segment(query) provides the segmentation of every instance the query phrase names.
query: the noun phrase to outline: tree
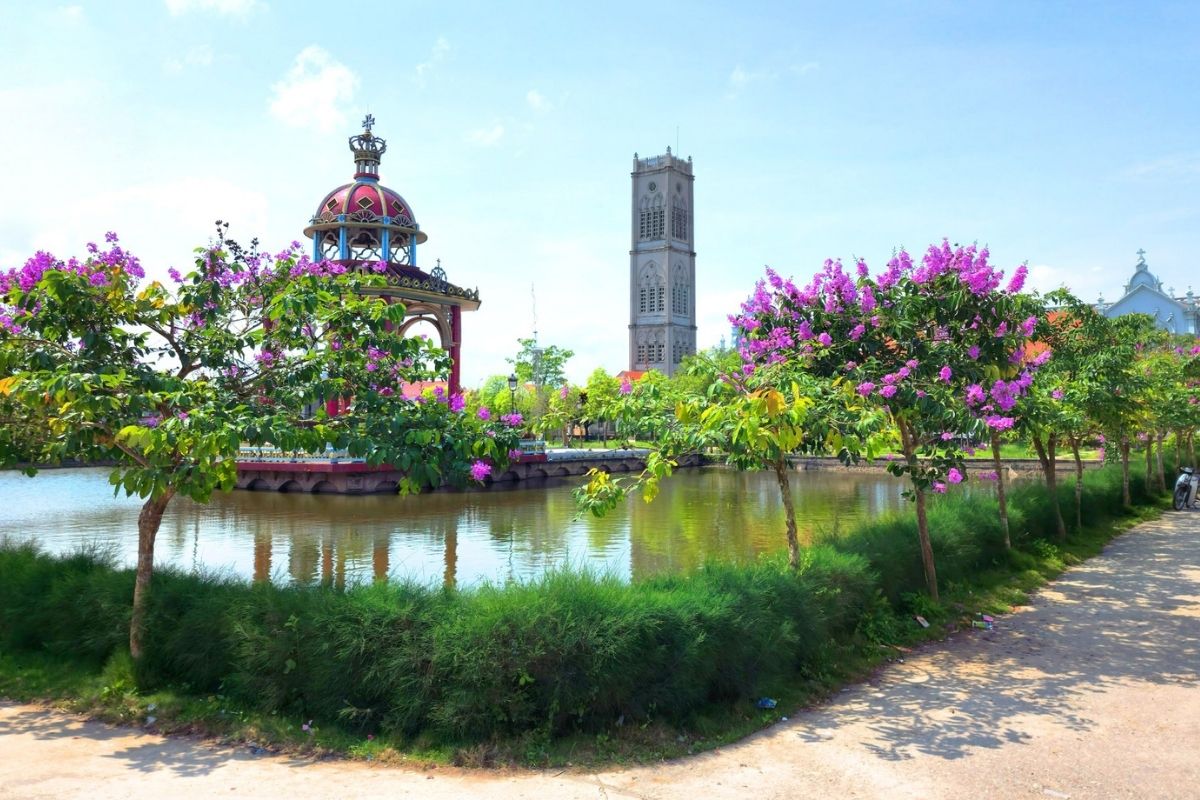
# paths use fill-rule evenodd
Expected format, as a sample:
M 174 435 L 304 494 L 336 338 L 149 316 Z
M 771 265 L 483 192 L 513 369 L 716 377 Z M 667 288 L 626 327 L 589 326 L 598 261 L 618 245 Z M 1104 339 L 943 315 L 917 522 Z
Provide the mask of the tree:
M 586 397 L 584 404 L 584 418 L 587 423 L 603 423 L 604 439 L 607 445 L 609 431 L 616 417 L 615 405 L 619 396 L 620 382 L 598 366 L 589 377 L 584 390 Z
M 515 373 L 521 383 L 530 383 L 534 386 L 535 400 L 533 416 L 538 417 L 545 413 L 548 403 L 548 390 L 566 384 L 565 365 L 574 355 L 574 351 L 553 345 L 541 346 L 534 338 L 518 339 L 521 349 L 515 357 L 506 359 L 508 363 L 513 365 Z
M 108 233 L 106 249 L 90 244 L 86 258 L 62 261 L 43 251 L 0 278 L 0 393 L 31 419 L 45 420 L 35 459 L 49 463 L 69 459 L 116 462 L 109 479 L 116 489 L 145 499 L 138 521 L 138 554 L 130 630 L 130 651 L 135 660 L 142 659 L 146 603 L 151 584 L 155 538 L 164 512 L 177 493 L 205 503 L 215 491 L 232 489 L 241 445 L 271 445 L 288 452 L 319 453 L 332 446 L 374 464 L 390 464 L 405 472 L 400 491 L 487 478 L 493 464 L 503 466 L 516 435 L 508 426 L 464 414 L 461 396 L 404 401 L 400 384 L 446 376 L 449 358 L 422 339 L 404 339 L 390 332 L 404 318 L 404 306 L 389 301 L 386 278 L 378 272 L 355 272 L 329 262 L 312 263 L 293 248 L 272 256 L 236 246 L 219 226 L 218 244 L 198 250 L 194 270 L 184 277 L 172 270 L 173 287 L 144 282 L 141 264 Z M 353 398 L 343 414 L 327 416 L 324 399 Z M 12 462 L 17 450 L 1 443 L 0 460 Z
M 979 426 L 996 431 L 1010 430 L 1015 420 L 1008 414 L 1033 381 L 1031 372 L 1020 364 L 1023 346 L 1037 323 L 1038 303 L 1020 292 L 1027 271 L 1021 266 L 1005 290 L 998 288 L 1004 275 L 990 266 L 987 248 L 951 246 L 945 242 L 929 247 L 919 264 L 903 250 L 890 260 L 885 271 L 872 279 L 865 261 L 858 261 L 854 278 L 832 259 L 803 289 L 770 271 L 734 321 L 743 333 L 741 351 L 747 371 L 790 361 L 802 362 L 809 373 L 830 381 L 852 385 L 863 400 L 864 408 L 885 412 L 895 425 L 904 459 L 887 465 L 890 472 L 910 478 L 909 496 L 915 503 L 922 563 L 930 596 L 938 599 L 937 577 L 926 514 L 926 493 L 944 492 L 947 484 L 965 479 L 959 440 Z

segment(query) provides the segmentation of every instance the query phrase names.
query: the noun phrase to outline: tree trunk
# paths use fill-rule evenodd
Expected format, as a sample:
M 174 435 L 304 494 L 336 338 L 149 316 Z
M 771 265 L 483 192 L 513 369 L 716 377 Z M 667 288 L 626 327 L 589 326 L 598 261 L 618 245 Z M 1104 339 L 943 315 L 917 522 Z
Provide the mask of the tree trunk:
M 1132 505 L 1131 498 L 1129 467 L 1129 458 L 1130 446 L 1127 437 L 1122 437 L 1119 445 L 1121 457 L 1122 471 L 1123 505 L 1128 508 Z
M 939 601 L 935 561 L 929 534 L 925 503 L 925 492 L 914 483 L 915 501 L 919 543 L 924 573 L 930 597 L 935 602 Z M 915 452 L 914 434 L 904 421 L 898 422 L 901 435 L 903 451 L 911 472 L 915 474 L 918 468 L 918 464 Z
M 1164 470 L 1163 445 L 1166 434 L 1160 430 L 1157 434 L 1156 464 L 1157 470 L 1157 476 L 1156 480 L 1159 493 L 1165 493 L 1166 489 L 1166 482 Z
M 130 653 L 135 662 L 142 658 L 146 607 L 153 569 L 154 543 L 165 509 L 175 493 L 175 489 L 168 489 L 162 496 L 148 498 L 139 513 L 138 522 L 138 556 L 129 637 Z
M 999 431 L 992 430 L 991 441 L 994 466 L 997 477 L 997 497 L 999 509 L 999 517 L 1003 534 L 1005 548 L 1010 549 L 1011 545 L 1005 486 L 1005 478 L 1002 466 Z
M 793 570 L 797 570 L 799 566 L 799 549 L 796 520 L 786 457 L 780 457 L 774 464 L 778 484 L 785 510 L 786 520 L 786 530 L 789 558 L 789 567 Z
M 1070 437 L 1070 442 L 1076 466 L 1075 499 L 1077 532 L 1082 531 L 1082 498 L 1084 479 L 1084 468 L 1080 453 L 1080 442 L 1078 437 Z
M 1188 465 L 1195 468 L 1196 464 L 1194 444 L 1194 432 L 1189 431 L 1186 436 L 1188 457 Z
M 1066 539 L 1066 530 L 1058 500 L 1057 485 L 1056 454 L 1057 433 L 1049 433 L 1044 444 L 1037 435 L 1030 436 L 1043 469 L 1044 477 L 1055 519 L 1057 538 Z
M 1146 435 L 1146 494 L 1154 494 L 1154 434 L 1148 432 Z
M 1181 444 L 1182 430 L 1176 428 L 1174 440 L 1174 453 L 1175 457 L 1174 462 L 1174 472 L 1177 476 L 1180 472 L 1181 462 Z

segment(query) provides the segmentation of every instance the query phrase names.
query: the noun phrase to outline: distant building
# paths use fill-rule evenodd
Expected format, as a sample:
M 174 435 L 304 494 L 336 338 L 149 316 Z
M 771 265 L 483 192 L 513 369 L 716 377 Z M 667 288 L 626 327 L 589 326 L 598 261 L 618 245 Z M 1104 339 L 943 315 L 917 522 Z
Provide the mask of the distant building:
M 1113 303 L 1106 303 L 1101 296 L 1097 309 L 1110 318 L 1133 313 L 1143 313 L 1153 317 L 1158 326 L 1172 333 L 1181 334 L 1196 334 L 1200 328 L 1198 324 L 1200 297 L 1195 296 L 1190 288 L 1184 296 L 1173 297 L 1173 289 L 1164 290 L 1161 282 L 1149 271 L 1144 250 L 1139 250 L 1134 274 L 1124 288 L 1124 295 Z
M 671 376 L 685 356 L 696 353 L 695 297 L 696 293 L 693 211 L 693 176 L 690 156 L 686 161 L 673 156 L 669 147 L 665 155 L 642 159 L 634 155 L 632 178 L 630 277 L 629 369 L 635 371 L 655 370 Z

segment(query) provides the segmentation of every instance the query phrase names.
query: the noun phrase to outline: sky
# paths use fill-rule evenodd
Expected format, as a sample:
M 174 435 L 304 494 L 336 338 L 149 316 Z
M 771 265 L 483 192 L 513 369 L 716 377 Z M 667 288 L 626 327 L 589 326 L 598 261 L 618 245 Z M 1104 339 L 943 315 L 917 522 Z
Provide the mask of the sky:
M 614 373 L 627 366 L 631 159 L 672 151 L 694 160 L 698 346 L 709 347 L 729 335 L 727 319 L 768 266 L 806 281 L 829 257 L 862 257 L 879 269 L 897 247 L 917 252 L 942 239 L 988 245 L 998 266 L 1030 265 L 1032 287 L 1045 291 L 1065 284 L 1085 299 L 1118 299 L 1143 247 L 1152 272 L 1180 295 L 1200 279 L 1200 4 L 1193 2 L 558 3 L 360 2 L 346 5 L 275 0 L 165 0 L 41 3 L 0 0 L 0 268 L 18 266 L 38 249 L 73 256 L 113 229 L 156 278 L 189 265 L 193 248 L 207 243 L 216 218 L 231 222 L 230 236 L 280 249 L 297 238 L 327 191 L 352 179 L 353 163 L 345 142 L 368 112 L 388 145 L 381 181 L 406 197 L 429 240 L 418 252 L 426 271 L 439 259 L 452 282 L 481 291 L 482 307 L 464 318 L 463 379 L 468 387 L 511 369 L 505 360 L 536 327 L 540 342 L 574 350 L 567 376 L 580 383 L 599 365 Z

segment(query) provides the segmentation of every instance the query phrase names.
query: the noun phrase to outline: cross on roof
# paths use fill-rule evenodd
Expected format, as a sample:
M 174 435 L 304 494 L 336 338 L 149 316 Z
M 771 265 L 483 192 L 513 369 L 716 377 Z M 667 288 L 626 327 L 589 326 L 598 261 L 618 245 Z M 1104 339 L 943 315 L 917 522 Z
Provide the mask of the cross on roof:
M 369 133 L 371 130 L 375 122 L 375 118 L 371 114 L 367 114 L 364 119 L 362 124 L 365 132 Z

